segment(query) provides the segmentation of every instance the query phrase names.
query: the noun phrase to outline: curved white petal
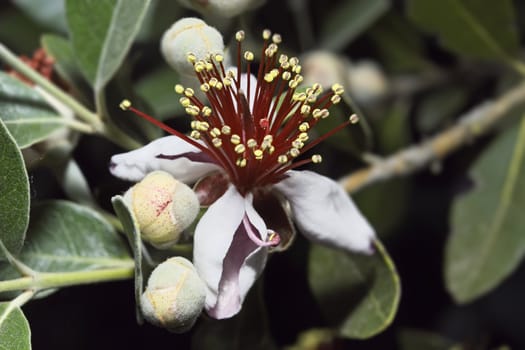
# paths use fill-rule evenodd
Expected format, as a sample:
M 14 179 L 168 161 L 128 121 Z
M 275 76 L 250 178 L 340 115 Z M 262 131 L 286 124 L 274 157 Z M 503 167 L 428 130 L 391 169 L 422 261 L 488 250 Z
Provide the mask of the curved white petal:
M 248 237 L 247 230 L 256 230 L 260 236 L 266 236 L 266 226 L 263 220 L 254 210 L 251 201 L 251 194 L 245 200 L 245 215 L 243 221 L 237 229 L 230 246 L 222 263 L 222 271 L 214 304 L 211 308 L 207 302 L 207 311 L 209 315 L 215 318 L 220 319 L 232 317 L 239 312 L 245 297 L 253 284 L 264 268 L 267 256 L 267 248 L 259 246 Z M 250 226 L 248 229 L 246 225 Z
M 314 241 L 343 249 L 367 253 L 373 253 L 372 240 L 376 233 L 341 186 L 333 180 L 310 171 L 289 171 L 285 174 L 289 176 L 274 186 L 286 197 L 290 203 L 297 226 L 308 238 Z
M 213 163 L 205 162 L 205 155 L 196 147 L 176 136 L 171 135 L 158 139 L 139 149 L 125 153 L 115 155 L 111 158 L 110 167 L 110 172 L 115 176 L 125 180 L 134 181 L 139 181 L 148 173 L 155 170 L 162 170 L 170 173 L 177 179 L 183 182 L 191 183 L 208 173 L 220 169 L 217 165 Z M 180 158 L 172 159 L 166 159 L 158 158 L 159 155 L 170 156 L 181 156 Z
M 244 199 L 238 192 L 234 186 L 230 186 L 223 196 L 210 206 L 199 222 L 195 230 L 193 258 L 194 265 L 199 275 L 205 282 L 207 286 L 206 305 L 206 309 L 209 309 L 216 305 L 220 281 L 223 269 L 223 261 L 230 248 L 236 231 L 240 225 L 244 216 Z

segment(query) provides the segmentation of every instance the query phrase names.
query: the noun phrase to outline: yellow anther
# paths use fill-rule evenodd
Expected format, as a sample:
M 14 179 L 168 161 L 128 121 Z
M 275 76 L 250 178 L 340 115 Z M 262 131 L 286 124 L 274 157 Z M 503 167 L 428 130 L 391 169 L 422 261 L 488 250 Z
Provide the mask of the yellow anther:
M 314 93 L 318 94 L 322 92 L 322 88 L 321 84 L 317 83 L 314 83 L 312 86 L 312 88 L 314 92 Z
M 192 120 L 190 124 L 191 128 L 195 130 L 196 128 L 197 130 L 198 124 L 199 122 L 195 120 Z
M 235 39 L 240 42 L 241 40 L 242 42 L 245 38 L 245 32 L 241 30 L 239 31 L 237 31 L 235 35 Z
M 312 104 L 317 100 L 317 96 L 315 95 L 310 95 L 309 97 L 308 95 L 307 102 L 311 104 Z
M 292 89 L 295 89 L 298 85 L 298 83 L 294 80 L 290 80 L 288 85 L 290 85 L 288 86 Z
M 209 82 L 208 82 L 211 87 L 215 87 L 217 85 L 218 81 L 218 79 L 214 77 L 210 79 Z
M 213 146 L 217 148 L 221 147 L 222 145 L 222 140 L 219 138 L 213 138 L 212 141 Z
M 299 150 L 303 148 L 304 147 L 304 143 L 300 140 L 299 139 L 295 139 L 292 143 L 293 148 L 291 149 L 295 149 L 294 148 Z
M 217 90 L 221 90 L 223 87 L 223 83 L 219 81 L 219 83 L 218 81 L 215 87 Z
M 284 71 L 282 74 L 282 76 L 283 80 L 287 81 L 288 80 L 291 78 L 291 73 L 288 71 Z
M 196 116 L 198 115 L 200 110 L 199 109 L 197 106 L 191 105 L 187 107 L 186 106 L 185 110 L 187 114 L 192 116 Z
M 295 74 L 300 74 L 302 70 L 302 66 L 301 65 L 297 65 L 292 68 L 292 72 L 297 73 Z
M 263 29 L 262 36 L 264 40 L 268 40 L 271 36 L 271 31 L 269 29 L 265 29 L 264 31 Z
M 302 132 L 298 135 L 298 139 L 303 142 L 306 142 L 309 138 L 309 137 L 308 133 L 304 132 Z
M 210 85 L 208 83 L 204 83 L 200 85 L 200 89 L 201 91 L 206 93 L 207 92 L 210 90 Z
M 285 155 L 279 155 L 277 159 L 278 163 L 283 164 L 287 163 L 288 161 L 288 157 Z
M 245 152 L 246 148 L 244 145 L 245 144 L 238 144 L 234 147 L 234 151 L 238 154 L 241 154 Z
M 212 109 L 210 107 L 206 106 L 204 106 L 201 111 L 201 114 L 206 117 L 209 117 L 212 113 Z
M 191 103 L 190 99 L 184 96 L 179 99 L 179 103 L 182 105 L 180 106 L 187 107 L 191 105 Z
M 299 84 L 304 80 L 303 76 L 298 74 L 296 75 L 295 75 L 293 80 L 297 82 Z
M 208 72 L 213 70 L 214 67 L 212 63 L 210 62 L 205 62 L 205 68 L 207 72 L 208 70 Z
M 288 56 L 284 54 L 281 54 L 279 57 L 279 58 L 278 62 L 282 65 L 284 63 L 288 62 Z
M 205 69 L 205 64 L 201 61 L 197 62 L 194 66 L 194 68 L 195 72 L 200 73 L 204 71 Z
M 241 139 L 239 135 L 235 134 L 233 134 L 230 139 L 231 143 L 235 145 L 238 145 L 240 143 Z
M 224 85 L 225 86 L 227 87 L 232 85 L 232 79 L 228 77 L 223 78 L 223 81 L 222 81 Z
M 253 61 L 254 59 L 254 54 L 250 51 L 245 51 L 244 54 L 244 59 L 248 61 Z
M 289 60 L 290 65 L 293 67 L 297 65 L 298 63 L 299 65 L 299 59 L 296 57 L 291 57 Z
M 257 146 L 257 141 L 254 139 L 248 139 L 246 143 L 247 147 L 249 148 L 253 148 Z
M 268 73 L 267 72 L 264 76 L 264 80 L 268 83 L 270 83 L 274 80 L 274 76 L 272 74 Z
M 276 33 L 277 34 L 273 34 L 272 39 L 273 43 L 278 44 L 282 42 L 282 38 L 281 35 Z
M 253 153 L 255 157 L 255 159 L 260 160 L 263 158 L 263 151 L 260 149 L 255 149 L 253 152 Z
M 176 84 L 174 88 L 175 92 L 178 94 L 182 94 L 184 91 L 184 87 L 180 84 Z
M 306 115 L 310 113 L 311 109 L 312 108 L 308 105 L 302 105 L 300 110 L 301 112 L 301 114 Z
M 193 64 L 194 63 L 195 63 L 197 58 L 196 58 L 195 54 L 192 53 L 188 53 L 187 56 L 187 60 L 188 62 Z
M 131 102 L 128 100 L 127 99 L 123 100 L 120 104 L 121 105 L 119 105 L 122 110 L 128 110 L 131 106 Z
M 231 127 L 230 127 L 227 125 L 223 125 L 221 129 L 222 134 L 227 135 L 229 135 L 231 132 Z
M 298 130 L 302 132 L 305 132 L 309 130 L 310 126 L 308 122 L 304 122 L 299 125 Z
M 192 97 L 194 94 L 194 90 L 191 88 L 186 88 L 184 91 L 185 96 L 190 97 Z
M 313 163 L 321 163 L 322 161 L 322 156 L 318 154 L 314 154 L 316 155 L 312 155 L 311 159 Z
M 340 95 L 333 95 L 330 100 L 331 100 L 332 103 L 335 104 L 339 103 L 341 100 L 341 99 Z
M 221 131 L 217 128 L 215 127 L 210 130 L 210 135 L 215 138 L 221 135 Z
M 353 114 L 349 117 L 349 121 L 353 124 L 355 124 L 359 122 L 359 118 L 357 114 Z
M 300 154 L 300 150 L 294 147 L 292 147 L 289 151 L 290 156 L 294 158 L 299 156 Z
M 200 132 L 196 130 L 193 130 L 190 134 L 191 137 L 195 139 L 199 139 L 200 137 Z
M 332 90 L 336 95 L 340 95 L 343 94 L 344 90 L 344 88 L 341 84 L 337 83 L 335 84 L 333 84 L 331 88 L 332 88 Z
M 280 64 L 281 68 L 285 70 L 288 70 L 290 68 L 290 64 L 287 62 L 283 62 L 285 63 Z
M 268 149 L 267 152 L 268 150 L 268 154 L 270 154 L 270 155 L 274 153 L 275 149 L 275 146 L 271 145 Z
M 270 144 L 273 142 L 273 136 L 269 134 L 267 136 L 266 134 L 263 138 L 263 142 L 267 143 L 271 143 Z
M 328 110 L 329 109 L 322 109 L 321 112 L 321 118 L 324 119 L 328 117 L 329 117 L 330 113 Z
M 247 164 L 247 160 L 244 158 L 239 158 L 238 160 L 237 158 L 236 164 L 237 166 L 242 168 L 246 166 Z
M 307 96 L 305 96 L 307 95 L 303 92 L 299 93 L 295 93 L 292 97 L 293 100 L 296 101 L 302 102 L 305 101 Z M 293 82 L 292 80 L 291 82 Z
M 312 115 L 314 119 L 319 119 L 321 116 L 321 110 L 317 108 L 312 111 Z
M 221 54 L 215 54 L 214 58 L 216 62 L 221 63 L 219 62 L 223 62 L 224 58 L 225 57 Z
M 200 122 L 198 125 L 198 130 L 202 131 L 206 131 L 209 130 L 210 125 L 208 124 L 210 123 L 203 121 L 205 122 Z

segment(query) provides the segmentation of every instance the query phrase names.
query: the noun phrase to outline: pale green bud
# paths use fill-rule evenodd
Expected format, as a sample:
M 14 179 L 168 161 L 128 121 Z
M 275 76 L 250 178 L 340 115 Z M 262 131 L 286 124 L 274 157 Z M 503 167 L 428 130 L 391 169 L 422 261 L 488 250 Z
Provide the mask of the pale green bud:
M 194 76 L 194 69 L 192 64 L 188 59 L 188 55 L 192 54 L 196 60 L 202 60 L 208 57 L 209 54 L 223 54 L 224 48 L 223 37 L 216 29 L 208 25 L 200 19 L 196 18 L 183 18 L 174 23 L 164 34 L 161 41 L 161 50 L 165 59 L 169 65 L 181 74 L 189 76 Z
M 372 104 L 385 97 L 389 90 L 389 82 L 380 66 L 375 62 L 368 60 L 363 60 L 352 65 L 348 71 L 349 83 L 350 90 L 357 101 L 363 104 Z
M 183 183 L 173 178 L 169 173 L 161 171 L 154 171 L 146 176 L 145 178 L 128 190 L 124 196 L 125 201 L 129 204 L 137 220 L 141 233 L 142 239 L 159 248 L 166 248 L 176 243 L 180 237 L 181 233 L 193 222 L 197 215 L 199 210 L 199 202 L 193 190 Z
M 158 265 L 153 271 L 149 278 L 147 287 L 141 298 L 141 306 L 143 314 L 146 320 L 157 326 L 165 328 L 172 332 L 179 333 L 185 332 L 191 328 L 202 311 L 205 304 L 206 288 L 204 283 L 200 278 L 192 264 L 187 259 L 180 257 L 173 257 Z

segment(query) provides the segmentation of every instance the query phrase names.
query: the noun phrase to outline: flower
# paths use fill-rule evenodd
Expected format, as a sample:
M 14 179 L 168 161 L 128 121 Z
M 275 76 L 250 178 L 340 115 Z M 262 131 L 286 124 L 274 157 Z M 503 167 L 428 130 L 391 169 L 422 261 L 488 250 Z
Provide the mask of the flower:
M 255 55 L 249 51 L 242 51 L 243 31 L 237 32 L 237 67 L 225 68 L 222 54 L 210 54 L 208 58 L 199 61 L 191 52 L 188 57 L 201 84 L 200 90 L 206 94 L 208 106 L 199 100 L 192 89 L 177 85 L 175 89 L 187 113 L 193 117 L 191 135 L 187 136 L 133 108 L 127 99 L 120 107 L 130 110 L 161 127 L 173 135 L 156 140 L 140 149 L 112 157 L 110 170 L 115 176 L 136 182 L 152 170 L 165 170 L 179 180 L 189 183 L 199 180 L 195 188 L 201 204 L 209 207 L 196 226 L 193 257 L 196 270 L 207 285 L 206 308 L 209 315 L 218 319 L 234 316 L 240 309 L 244 298 L 252 285 L 264 268 L 270 247 L 278 245 L 282 236 L 280 230 L 290 226 L 286 211 L 288 204 L 297 227 L 310 240 L 342 249 L 366 253 L 373 253 L 374 231 L 342 188 L 333 180 L 310 171 L 297 171 L 296 168 L 308 163 L 322 161 L 319 154 L 305 159 L 301 157 L 315 145 L 356 120 L 355 116 L 319 138 L 311 141 L 308 130 L 330 114 L 328 108 L 341 100 L 342 86 L 336 84 L 324 95 L 320 85 L 316 84 L 302 92 L 297 89 L 302 80 L 301 67 L 297 58 L 283 55 L 277 56 L 280 36 L 265 30 L 261 61 L 256 75 L 252 75 L 251 64 Z M 244 65 L 247 73 L 241 73 Z

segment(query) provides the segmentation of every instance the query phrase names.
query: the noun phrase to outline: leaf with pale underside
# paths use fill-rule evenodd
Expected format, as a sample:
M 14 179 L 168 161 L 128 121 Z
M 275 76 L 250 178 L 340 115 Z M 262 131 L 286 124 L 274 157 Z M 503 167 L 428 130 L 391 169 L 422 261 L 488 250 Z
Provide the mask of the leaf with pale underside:
M 308 271 L 308 278 L 310 286 L 328 325 L 337 329 L 340 336 L 359 339 L 369 338 L 382 331 L 392 322 L 398 307 L 400 296 L 400 281 L 392 261 L 384 248 L 380 243 L 376 242 L 377 252 L 370 256 L 331 249 L 320 245 L 312 244 L 310 251 Z
M 497 286 L 517 268 L 525 254 L 525 217 L 522 212 L 525 205 L 525 119 L 523 119 L 520 128 L 514 128 L 499 136 L 473 165 L 471 176 L 475 187 L 468 193 L 456 199 L 452 209 L 451 226 L 452 231 L 446 247 L 445 264 L 445 279 L 448 289 L 456 301 L 460 303 L 469 302 L 485 294 Z
M 28 177 L 21 154 L 14 139 L 9 132 L 2 121 L 0 119 L 0 240 L 11 254 L 18 254 L 22 246 L 24 241 L 29 219 L 29 201 L 30 203 Z M 3 253 L 0 252 L 0 261 L 4 258 Z
M 68 120 L 62 117 L 56 112 L 50 108 L 48 104 L 40 94 L 30 86 L 11 76 L 3 72 L 0 72 L 0 118 L 8 128 L 20 148 L 26 148 L 37 142 L 44 140 L 59 130 L 68 125 Z
M 30 340 L 31 334 L 28 322 L 20 308 L 8 302 L 0 303 L 0 350 L 31 350 L 31 345 Z
M 124 231 L 127 237 L 133 252 L 135 264 L 135 290 L 136 312 L 137 320 L 139 324 L 142 324 L 143 319 L 140 307 L 140 301 L 143 291 L 143 280 L 142 257 L 142 243 L 140 230 L 136 219 L 122 196 L 118 195 L 112 198 L 113 207 L 118 217 L 122 223 Z

